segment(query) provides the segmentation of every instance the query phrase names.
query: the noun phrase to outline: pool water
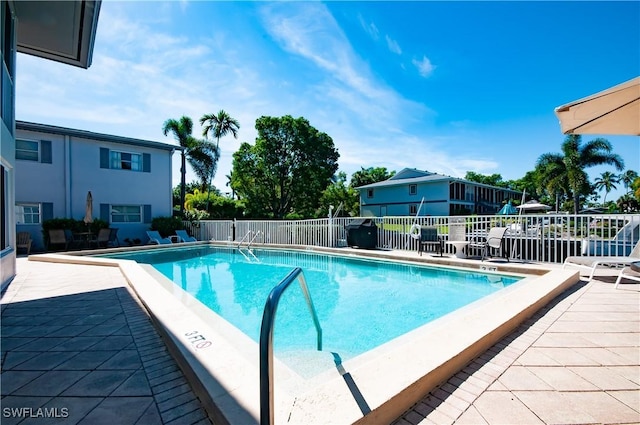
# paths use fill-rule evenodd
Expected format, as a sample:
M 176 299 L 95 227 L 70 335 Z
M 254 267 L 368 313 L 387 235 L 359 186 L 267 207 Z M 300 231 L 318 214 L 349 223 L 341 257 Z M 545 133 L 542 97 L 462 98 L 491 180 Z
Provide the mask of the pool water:
M 323 351 L 337 353 L 343 361 L 370 350 L 431 321 L 516 282 L 521 278 L 486 273 L 320 254 L 311 252 L 255 249 L 252 256 L 233 249 L 202 247 L 160 250 L 143 253 L 112 254 L 108 257 L 132 259 L 142 263 L 148 263 L 173 282 L 258 343 L 263 311 L 268 294 L 294 267 L 301 267 L 321 324 L 323 335 Z M 276 355 L 316 349 L 316 331 L 300 287 L 295 281 L 282 296 L 277 312 L 274 330 L 274 348 Z

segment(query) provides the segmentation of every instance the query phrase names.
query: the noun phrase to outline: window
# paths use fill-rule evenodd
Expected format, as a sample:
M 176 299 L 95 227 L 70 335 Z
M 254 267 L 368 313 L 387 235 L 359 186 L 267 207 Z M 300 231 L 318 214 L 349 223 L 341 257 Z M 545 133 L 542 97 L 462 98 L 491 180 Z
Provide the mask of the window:
M 39 162 L 39 141 L 23 140 L 16 140 L 16 152 L 15 150 L 16 159 L 32 161 Z
M 131 153 L 114 151 L 110 151 L 110 161 L 112 169 L 119 169 L 137 171 L 142 171 L 142 155 L 140 154 Z
M 372 189 L 367 189 L 367 197 L 369 198 L 373 198 L 374 194 L 374 190 Z
M 418 206 L 414 204 L 410 205 L 409 206 L 409 214 L 412 215 L 416 215 L 417 213 Z
M 417 193 L 417 185 L 415 184 L 411 184 L 413 185 L 409 185 L 409 194 L 412 195 L 416 195 Z
M 142 210 L 140 205 L 111 205 L 111 223 L 142 223 Z
M 18 203 L 16 206 L 16 224 L 40 224 L 41 221 L 40 216 L 40 205 L 36 204 Z

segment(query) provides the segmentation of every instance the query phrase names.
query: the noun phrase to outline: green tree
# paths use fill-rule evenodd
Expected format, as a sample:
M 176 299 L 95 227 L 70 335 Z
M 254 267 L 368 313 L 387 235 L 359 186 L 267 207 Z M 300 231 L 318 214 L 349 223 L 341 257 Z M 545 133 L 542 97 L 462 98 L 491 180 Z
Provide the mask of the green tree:
M 186 188 L 185 178 L 186 176 L 186 163 L 187 159 L 199 179 L 204 174 L 209 172 L 211 168 L 217 161 L 217 150 L 214 150 L 212 144 L 207 144 L 203 141 L 196 139 L 192 136 L 193 124 L 192 120 L 186 116 L 182 116 L 179 120 L 169 119 L 164 122 L 162 130 L 165 136 L 171 132 L 181 148 L 181 181 L 180 204 L 180 213 L 184 214 L 184 203 Z
M 619 181 L 619 177 L 615 174 L 609 171 L 601 173 L 600 177 L 596 178 L 594 186 L 596 190 L 604 190 L 605 192 L 602 205 L 606 205 L 606 200 L 608 193 L 617 188 L 616 183 L 620 182 Z
M 229 134 L 230 134 L 237 139 L 237 135 L 240 125 L 238 121 L 230 116 L 226 111 L 221 110 L 216 114 L 205 114 L 200 119 L 200 124 L 204 126 L 202 135 L 206 137 L 210 134 L 216 139 L 216 150 L 219 150 L 219 139 Z M 214 177 L 215 168 L 211 171 L 210 180 L 210 185 Z
M 466 180 L 483 184 L 499 187 L 508 187 L 508 182 L 503 181 L 501 174 L 484 175 L 471 171 L 467 171 L 464 178 Z
M 638 178 L 638 173 L 635 171 L 628 169 L 630 170 L 627 170 L 619 176 L 619 182 L 623 183 L 624 186 L 626 191 L 628 192 L 635 179 Z
M 258 133 L 254 146 L 244 142 L 233 156 L 232 186 L 238 195 L 243 200 L 250 215 L 277 218 L 283 218 L 292 213 L 308 217 L 313 216 L 319 205 L 320 198 L 338 167 L 337 161 L 339 156 L 331 138 L 326 134 L 317 130 L 303 117 L 295 119 L 289 115 L 281 117 L 272 117 L 264 116 L 257 119 L 255 127 Z
M 359 213 L 359 192 L 355 189 L 347 184 L 347 176 L 345 172 L 340 172 L 332 179 L 331 183 L 322 194 L 320 201 L 320 208 L 315 217 L 325 217 L 331 204 L 336 208 L 342 203 L 343 206 L 339 216 L 357 216 Z
M 624 169 L 624 162 L 620 156 L 612 153 L 612 146 L 606 139 L 598 138 L 582 144 L 581 135 L 568 135 L 561 146 L 562 153 L 546 153 L 540 156 L 536 164 L 537 169 L 541 174 L 541 184 L 548 189 L 552 187 L 556 189 L 561 188 L 572 195 L 574 215 L 580 210 L 581 197 L 591 194 L 592 188 L 584 168 L 606 164 L 612 165 L 619 170 Z
M 394 171 L 388 172 L 385 167 L 371 167 L 367 168 L 361 167 L 361 170 L 354 172 L 351 177 L 350 184 L 351 187 L 354 188 L 360 187 L 366 185 L 375 183 L 386 180 L 394 176 L 396 172 Z

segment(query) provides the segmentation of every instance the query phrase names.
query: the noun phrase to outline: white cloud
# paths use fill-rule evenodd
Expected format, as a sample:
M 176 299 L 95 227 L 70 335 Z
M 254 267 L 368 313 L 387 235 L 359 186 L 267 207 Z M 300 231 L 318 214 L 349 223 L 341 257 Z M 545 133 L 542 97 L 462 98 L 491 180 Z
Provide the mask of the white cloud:
M 434 70 L 436 68 L 426 56 L 423 56 L 422 60 L 413 59 L 412 63 L 416 66 L 420 75 L 425 78 L 429 76 Z
M 369 35 L 373 40 L 377 41 L 379 38 L 379 31 L 375 24 L 373 22 L 369 23 L 366 22 L 364 18 L 360 13 L 358 17 L 360 23 L 362 27 Z
M 386 36 L 387 46 L 391 52 L 399 55 L 403 53 L 399 45 L 396 40 L 391 39 L 387 34 Z

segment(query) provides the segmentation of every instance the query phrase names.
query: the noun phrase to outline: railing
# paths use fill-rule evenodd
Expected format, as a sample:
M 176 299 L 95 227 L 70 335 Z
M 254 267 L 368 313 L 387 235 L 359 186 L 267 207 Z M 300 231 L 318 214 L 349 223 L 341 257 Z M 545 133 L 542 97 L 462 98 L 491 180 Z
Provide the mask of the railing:
M 512 258 L 517 258 L 527 261 L 561 263 L 569 255 L 628 255 L 640 238 L 640 214 L 610 214 L 588 215 L 548 214 L 529 214 L 520 216 L 457 216 L 403 217 L 371 217 L 377 226 L 377 248 L 417 251 L 418 241 L 408 235 L 413 224 L 437 227 L 439 235 L 445 240 L 456 239 L 453 235 L 463 235 L 466 241 L 486 233 L 492 227 L 500 226 L 508 228 L 505 240 L 505 248 Z M 233 241 L 236 235 L 244 235 L 250 232 L 259 232 L 263 235 L 262 242 L 267 244 L 322 246 L 327 247 L 344 246 L 347 238 L 345 227 L 356 217 L 334 217 L 329 219 L 297 220 L 271 220 L 201 221 L 193 232 L 202 240 Z M 447 253 L 451 253 L 452 247 L 447 245 Z M 194 224 L 184 222 L 188 229 Z
M 273 399 L 274 401 L 273 386 L 273 329 L 278 305 L 280 298 L 293 281 L 297 278 L 299 282 L 304 295 L 317 331 L 317 347 L 318 351 L 322 351 L 322 332 L 316 312 L 301 268 L 296 267 L 275 287 L 271 291 L 267 299 L 264 310 L 261 327 L 259 352 L 260 354 L 260 421 L 261 425 L 272 425 L 274 422 Z

